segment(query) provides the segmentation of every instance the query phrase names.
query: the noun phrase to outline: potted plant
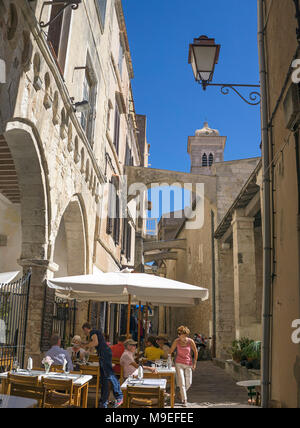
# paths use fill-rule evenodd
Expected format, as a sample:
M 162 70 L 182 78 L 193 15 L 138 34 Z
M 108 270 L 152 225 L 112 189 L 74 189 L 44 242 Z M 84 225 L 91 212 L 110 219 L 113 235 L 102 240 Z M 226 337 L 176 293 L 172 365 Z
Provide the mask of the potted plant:
M 247 357 L 247 361 L 246 365 L 247 369 L 254 369 L 258 370 L 260 369 L 261 359 L 261 342 L 253 342 L 248 346 L 246 347 L 244 351 Z

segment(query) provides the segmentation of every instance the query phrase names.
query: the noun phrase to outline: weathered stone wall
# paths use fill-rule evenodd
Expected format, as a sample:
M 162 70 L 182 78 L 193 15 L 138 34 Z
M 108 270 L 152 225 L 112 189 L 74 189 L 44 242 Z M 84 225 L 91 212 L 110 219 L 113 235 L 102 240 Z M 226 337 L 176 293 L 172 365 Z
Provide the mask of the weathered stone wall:
M 114 175 L 123 175 L 127 135 L 131 147 L 134 165 L 140 165 L 140 157 L 135 129 L 135 116 L 129 101 L 132 97 L 130 83 L 133 73 L 121 1 L 108 1 L 104 28 L 101 27 L 95 2 L 84 2 L 72 13 L 65 68 L 62 73 L 38 24 L 42 2 L 25 2 L 0 0 L 0 58 L 5 59 L 7 71 L 7 82 L 0 86 L 0 132 L 9 147 L 17 173 L 21 199 L 20 207 L 12 207 L 10 212 L 20 210 L 20 218 L 15 220 L 19 243 L 8 240 L 11 258 L 25 269 L 32 267 L 33 271 L 29 305 L 28 336 L 26 350 L 39 364 L 41 339 L 45 348 L 49 337 L 54 293 L 48 293 L 45 301 L 45 280 L 54 276 L 91 273 L 94 262 L 102 270 L 113 271 L 121 268 L 120 245 L 116 245 L 106 231 L 107 194 L 101 194 L 102 185 Z M 94 136 L 90 141 L 81 126 L 81 114 L 74 111 L 73 102 L 82 101 L 86 65 L 97 85 Z M 117 101 L 123 109 L 121 114 L 119 154 L 114 147 L 114 113 Z M 87 304 L 81 304 L 77 313 L 77 333 L 81 334 L 81 325 L 87 318 Z M 8 214 L 1 209 L 0 222 L 0 234 L 8 228 L 3 217 Z M 118 65 L 121 42 L 125 48 L 121 74 Z M 46 23 L 49 18 L 50 8 L 45 6 L 42 18 Z M 5 264 L 0 269 L 8 270 L 12 264 Z M 15 221 L 10 213 L 10 222 Z
M 299 251 L 298 236 L 299 232 L 298 219 L 298 196 L 295 145 L 292 134 L 286 127 L 283 105 L 286 92 L 292 83 L 291 77 L 287 80 L 288 86 L 284 86 L 297 47 L 295 9 L 294 2 L 286 0 L 266 0 L 266 15 L 268 19 L 265 31 L 266 37 L 267 71 L 269 111 L 269 120 L 279 101 L 279 107 L 276 111 L 272 126 L 272 138 L 270 142 L 270 158 L 274 159 L 271 177 L 274 201 L 272 222 L 274 239 L 273 254 L 272 313 L 272 331 L 271 400 L 283 407 L 300 407 L 300 389 L 299 364 L 300 352 L 299 345 L 294 344 L 291 339 L 291 326 L 293 321 L 300 318 L 299 277 Z M 283 97 L 279 99 L 283 90 Z

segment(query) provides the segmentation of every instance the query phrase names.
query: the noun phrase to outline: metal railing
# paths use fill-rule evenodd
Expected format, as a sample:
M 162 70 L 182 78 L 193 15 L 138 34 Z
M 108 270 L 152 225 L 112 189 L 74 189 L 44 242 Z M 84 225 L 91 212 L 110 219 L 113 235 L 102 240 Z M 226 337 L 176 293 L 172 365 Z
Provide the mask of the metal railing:
M 30 271 L 16 282 L 5 284 L 0 284 L 0 371 L 5 371 L 10 368 L 15 360 L 22 366 L 24 365 L 27 323 L 29 296 L 31 275 L 31 271 Z

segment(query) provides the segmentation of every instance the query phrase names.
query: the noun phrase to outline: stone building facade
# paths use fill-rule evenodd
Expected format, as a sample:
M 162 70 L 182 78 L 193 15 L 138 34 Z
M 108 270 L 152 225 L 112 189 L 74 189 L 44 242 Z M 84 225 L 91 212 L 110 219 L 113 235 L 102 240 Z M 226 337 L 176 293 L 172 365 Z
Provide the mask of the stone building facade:
M 271 351 L 270 360 L 270 386 L 269 405 L 277 407 L 300 407 L 300 355 L 298 321 L 300 317 L 299 258 L 300 253 L 299 236 L 299 182 L 299 124 L 298 79 L 299 75 L 298 64 L 294 65 L 293 60 L 299 60 L 299 36 L 300 32 L 299 2 L 290 0 L 265 0 L 264 5 L 264 39 L 265 43 L 268 117 L 268 147 L 270 159 L 270 165 L 266 172 L 271 181 L 271 216 L 269 220 L 271 224 L 272 245 L 271 264 L 271 303 L 270 308 L 266 309 L 265 319 L 270 319 L 271 330 L 270 347 Z M 291 94 L 296 94 L 296 98 L 292 98 Z M 295 71 L 296 75 L 292 78 Z
M 261 161 L 252 173 L 228 211 L 219 224 L 215 233 L 216 287 L 216 358 L 225 359 L 232 357 L 229 351 L 233 341 L 246 337 L 256 341 L 262 341 L 262 300 L 263 278 L 263 243 L 261 209 Z
M 148 148 L 145 138 L 138 137 L 137 122 L 131 85 L 133 70 L 121 0 L 93 0 L 81 3 L 77 9 L 67 8 L 52 22 L 61 6 L 43 6 L 43 1 L 21 1 L 0 0 L 0 57 L 6 64 L 6 80 L 0 87 L 0 233 L 3 238 L 0 248 L 0 271 L 26 270 L 32 268 L 28 318 L 26 351 L 38 360 L 49 339 L 49 319 L 53 313 L 53 295 L 45 286 L 46 278 L 92 273 L 94 266 L 105 272 L 120 270 L 123 265 L 134 265 L 134 250 L 136 225 L 134 200 L 129 207 L 126 222 L 118 212 L 115 220 L 108 217 L 110 198 L 108 182 L 116 186 L 119 197 L 125 165 L 144 166 Z M 79 304 L 76 332 L 81 334 L 80 324 L 88 318 L 88 303 Z M 120 325 L 120 319 L 117 308 L 113 306 L 106 314 Z M 43 24 L 50 21 L 50 25 L 42 28 Z
M 198 177 L 198 181 L 204 183 L 203 218 L 203 225 L 195 229 L 189 229 L 188 223 L 192 220 L 173 214 L 162 216 L 159 227 L 159 240 L 178 240 L 186 243 L 185 248 L 174 250 L 173 260 L 167 259 L 160 263 L 161 272 L 169 278 L 203 287 L 209 289 L 209 300 L 205 302 L 200 302 L 198 306 L 191 308 L 170 308 L 166 310 L 161 310 L 160 317 L 160 329 L 162 333 L 167 333 L 171 338 L 176 337 L 176 328 L 183 324 L 188 325 L 192 333 L 200 333 L 208 337 L 214 335 L 214 297 L 216 293 L 213 277 L 219 267 L 213 263 L 214 241 L 214 232 L 251 174 L 259 162 L 259 158 L 236 160 L 238 161 L 224 161 L 224 150 L 227 138 L 223 136 L 216 130 L 210 129 L 207 122 L 202 129 L 196 131 L 195 136 L 189 137 L 188 142 L 188 152 L 191 157 L 191 172 L 190 177 Z

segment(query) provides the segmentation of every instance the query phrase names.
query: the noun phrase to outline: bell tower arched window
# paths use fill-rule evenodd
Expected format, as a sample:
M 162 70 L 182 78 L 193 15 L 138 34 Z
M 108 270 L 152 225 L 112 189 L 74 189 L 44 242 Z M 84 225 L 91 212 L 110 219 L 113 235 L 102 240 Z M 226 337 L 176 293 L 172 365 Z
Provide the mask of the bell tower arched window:
M 212 153 L 210 153 L 209 158 L 209 166 L 211 167 L 213 165 L 214 161 L 214 157 Z
M 202 158 L 202 167 L 207 167 L 208 165 L 208 159 L 206 154 L 204 154 Z

